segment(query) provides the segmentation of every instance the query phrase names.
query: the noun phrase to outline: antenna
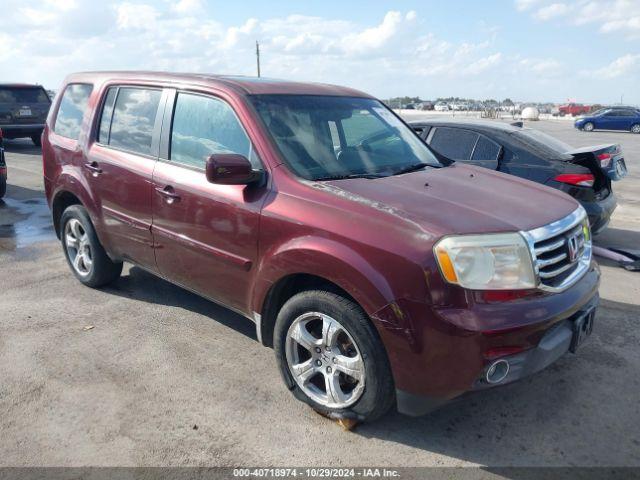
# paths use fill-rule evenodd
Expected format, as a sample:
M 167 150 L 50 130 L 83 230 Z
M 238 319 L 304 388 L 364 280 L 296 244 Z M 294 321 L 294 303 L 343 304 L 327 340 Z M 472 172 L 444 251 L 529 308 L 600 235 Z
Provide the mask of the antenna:
M 260 65 L 260 48 L 259 43 L 260 42 L 256 41 L 256 51 L 257 71 L 257 76 L 259 77 L 261 76 Z

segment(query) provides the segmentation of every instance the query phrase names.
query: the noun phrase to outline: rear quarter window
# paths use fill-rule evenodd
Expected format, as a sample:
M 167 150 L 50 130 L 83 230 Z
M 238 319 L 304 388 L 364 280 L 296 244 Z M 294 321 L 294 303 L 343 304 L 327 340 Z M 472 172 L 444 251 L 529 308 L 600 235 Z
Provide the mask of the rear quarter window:
M 450 159 L 457 160 L 470 160 L 474 147 L 479 136 L 477 133 L 464 129 L 445 127 L 436 127 L 430 141 L 430 146 L 439 153 Z
M 77 140 L 80 134 L 82 122 L 87 106 L 89 97 L 92 91 L 93 86 L 89 84 L 69 84 L 66 88 L 62 97 L 56 118 L 54 128 L 54 132 L 59 135 L 72 139 Z

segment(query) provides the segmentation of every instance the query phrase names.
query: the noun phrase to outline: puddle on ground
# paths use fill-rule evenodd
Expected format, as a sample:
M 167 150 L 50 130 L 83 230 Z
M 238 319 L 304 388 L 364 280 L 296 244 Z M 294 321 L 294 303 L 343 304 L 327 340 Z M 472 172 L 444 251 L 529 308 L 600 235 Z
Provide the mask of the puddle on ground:
M 19 200 L 8 198 L 0 199 L 0 250 L 14 250 L 37 242 L 55 239 L 55 235 L 48 206 L 44 197 L 24 200 Z

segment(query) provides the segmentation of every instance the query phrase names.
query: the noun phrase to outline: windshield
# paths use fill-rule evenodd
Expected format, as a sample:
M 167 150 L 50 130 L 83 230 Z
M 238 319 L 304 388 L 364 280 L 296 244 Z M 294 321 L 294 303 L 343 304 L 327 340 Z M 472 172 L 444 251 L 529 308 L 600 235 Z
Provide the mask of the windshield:
M 19 103 L 23 104 L 44 103 L 51 103 L 44 89 L 37 87 L 0 87 L 0 103 Z
M 527 128 L 524 128 L 514 133 L 515 136 L 525 143 L 543 152 L 557 156 L 557 154 L 566 154 L 566 152 L 573 150 L 573 147 L 541 131 Z
M 286 164 L 299 176 L 311 180 L 346 178 L 357 176 L 385 176 L 397 174 L 428 166 L 440 167 L 441 165 L 425 144 L 401 121 L 378 101 L 373 99 L 331 96 L 291 95 L 258 95 L 251 97 L 254 105 L 278 147 Z

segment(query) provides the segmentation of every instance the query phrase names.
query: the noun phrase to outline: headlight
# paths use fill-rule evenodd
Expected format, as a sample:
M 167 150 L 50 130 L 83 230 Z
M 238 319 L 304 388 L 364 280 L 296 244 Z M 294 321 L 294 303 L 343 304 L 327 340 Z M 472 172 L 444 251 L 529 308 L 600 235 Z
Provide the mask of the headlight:
M 445 237 L 435 244 L 434 250 L 440 269 L 445 279 L 450 283 L 459 285 L 464 288 L 478 290 L 510 290 L 535 288 L 536 281 L 530 253 L 527 243 L 521 235 L 516 233 L 453 236 Z

